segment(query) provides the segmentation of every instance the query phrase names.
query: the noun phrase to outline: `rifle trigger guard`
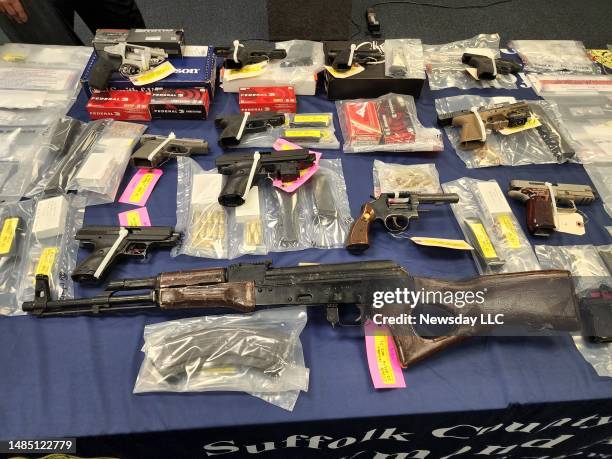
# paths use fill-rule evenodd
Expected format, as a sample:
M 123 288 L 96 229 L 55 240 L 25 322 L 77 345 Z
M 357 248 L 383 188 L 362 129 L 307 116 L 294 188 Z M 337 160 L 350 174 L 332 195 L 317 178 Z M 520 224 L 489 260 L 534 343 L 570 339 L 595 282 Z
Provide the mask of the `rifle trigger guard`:
M 332 326 L 333 327 L 338 324 L 340 323 L 340 319 L 339 315 L 338 304 L 328 304 L 326 308 L 326 319 Z

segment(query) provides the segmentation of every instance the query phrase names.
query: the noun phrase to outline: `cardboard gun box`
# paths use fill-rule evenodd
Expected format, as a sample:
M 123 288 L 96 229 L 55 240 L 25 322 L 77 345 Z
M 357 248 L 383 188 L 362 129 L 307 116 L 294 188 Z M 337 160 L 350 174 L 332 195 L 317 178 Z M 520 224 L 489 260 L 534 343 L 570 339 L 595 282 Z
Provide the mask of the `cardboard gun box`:
M 108 84 L 107 90 L 127 90 L 150 91 L 165 89 L 207 89 L 211 101 L 214 95 L 216 72 L 216 58 L 213 47 L 207 46 L 188 46 L 184 46 L 183 57 L 171 57 L 167 60 L 176 68 L 176 72 L 165 78 L 149 85 L 137 86 L 133 85 L 129 79 L 116 72 L 111 77 Z M 89 85 L 89 75 L 98 56 L 93 52 L 81 76 L 81 83 L 88 98 L 93 92 Z
M 355 75 L 345 78 L 336 78 L 329 71 L 325 70 L 325 86 L 328 98 L 334 100 L 365 98 L 376 98 L 389 93 L 393 93 L 410 95 L 417 99 L 420 95 L 425 79 L 425 74 L 423 70 L 423 78 L 394 78 L 385 76 L 385 63 L 371 65 L 365 65 L 365 70 Z M 328 41 L 323 44 L 326 57 L 326 64 L 331 66 L 332 62 L 328 58 L 328 51 L 349 48 L 352 43 L 347 41 Z M 378 40 L 377 43 L 384 43 L 384 40 Z

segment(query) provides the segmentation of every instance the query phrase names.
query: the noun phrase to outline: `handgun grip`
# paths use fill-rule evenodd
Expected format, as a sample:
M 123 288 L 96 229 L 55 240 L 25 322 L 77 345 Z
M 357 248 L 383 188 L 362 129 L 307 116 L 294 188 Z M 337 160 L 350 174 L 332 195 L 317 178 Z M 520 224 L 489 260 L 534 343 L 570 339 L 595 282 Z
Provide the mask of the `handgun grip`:
M 490 57 L 482 55 L 482 56 L 469 53 L 465 53 L 462 58 L 462 62 L 472 67 L 476 68 L 477 74 L 478 79 L 483 80 L 492 80 L 496 78 L 496 76 L 494 73 L 494 61 Z
M 111 267 L 120 251 L 121 250 L 116 250 L 115 252 L 105 265 L 103 270 L 96 276 L 96 271 L 113 246 L 109 245 L 101 248 L 95 247 L 91 254 L 74 269 L 71 276 L 74 282 L 81 283 L 98 283 L 104 276 L 110 267 Z
M 358 254 L 363 252 L 369 248 L 369 231 L 371 223 L 376 219 L 376 213 L 372 206 L 368 202 L 362 206 L 362 207 L 360 216 L 353 223 L 350 229 L 347 242 L 346 247 L 351 253 Z
M 250 169 L 239 167 L 235 167 L 231 174 L 227 174 L 225 183 L 218 199 L 219 204 L 225 207 L 236 207 L 244 204 L 247 191 L 247 187 Z M 256 176 L 251 184 L 252 186 L 255 182 Z
M 462 149 L 471 150 L 480 147 L 485 140 L 486 140 L 481 130 L 479 120 L 477 119 L 478 115 L 472 113 L 467 114 L 454 117 L 452 121 L 453 126 L 461 128 L 460 137 L 460 144 Z
M 466 316 L 474 316 L 503 314 L 504 323 L 508 325 L 521 325 L 532 329 L 551 328 L 558 331 L 574 331 L 579 329 L 579 316 L 577 299 L 574 294 L 574 286 L 570 272 L 564 271 L 546 270 L 538 271 L 481 276 L 465 281 L 445 281 L 436 279 L 415 277 L 413 289 L 417 291 L 430 292 L 484 292 L 484 303 L 467 305 L 460 309 L 454 306 L 445 308 L 454 314 L 460 313 Z M 416 334 L 412 325 L 390 325 L 402 366 L 407 367 L 470 336 L 486 333 L 492 326 L 481 325 L 477 327 L 459 326 L 454 335 L 432 338 L 425 338 Z M 385 305 L 382 310 L 383 315 L 394 316 L 413 310 L 403 304 Z
M 530 234 L 536 236 L 549 236 L 554 232 L 556 227 L 554 217 L 554 212 L 552 200 L 549 192 L 535 194 L 526 202 L 527 228 Z
M 109 55 L 108 53 L 102 52 L 98 52 L 97 55 L 96 60 L 90 72 L 88 79 L 90 88 L 97 90 L 103 90 L 107 88 L 109 80 L 113 72 L 119 71 L 122 61 L 121 57 Z

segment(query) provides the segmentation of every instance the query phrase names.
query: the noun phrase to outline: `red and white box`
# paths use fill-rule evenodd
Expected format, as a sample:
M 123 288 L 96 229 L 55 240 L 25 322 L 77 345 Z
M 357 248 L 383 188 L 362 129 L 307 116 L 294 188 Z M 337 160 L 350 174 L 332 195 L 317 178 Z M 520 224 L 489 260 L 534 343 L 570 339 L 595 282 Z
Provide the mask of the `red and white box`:
M 376 104 L 374 101 L 361 101 L 359 102 L 346 102 L 342 104 L 344 121 L 346 124 L 346 132 L 348 137 L 344 142 L 348 144 L 363 144 L 367 145 L 380 143 L 382 135 L 382 130 L 378 115 Z
M 115 90 L 111 91 L 102 91 L 93 93 L 86 106 L 89 116 L 93 120 L 109 118 L 117 120 L 130 121 L 151 121 L 151 115 L 149 107 L 151 99 L 151 94 L 146 92 L 122 90 Z
M 210 98 L 209 93 L 206 89 L 194 88 L 163 88 L 151 92 L 150 111 L 153 119 L 206 119 L 208 115 L 210 106 Z
M 239 90 L 239 104 L 241 112 L 256 112 L 271 111 L 285 113 L 296 113 L 297 105 L 297 101 L 294 88 L 293 86 L 272 86 L 270 87 L 241 87 Z

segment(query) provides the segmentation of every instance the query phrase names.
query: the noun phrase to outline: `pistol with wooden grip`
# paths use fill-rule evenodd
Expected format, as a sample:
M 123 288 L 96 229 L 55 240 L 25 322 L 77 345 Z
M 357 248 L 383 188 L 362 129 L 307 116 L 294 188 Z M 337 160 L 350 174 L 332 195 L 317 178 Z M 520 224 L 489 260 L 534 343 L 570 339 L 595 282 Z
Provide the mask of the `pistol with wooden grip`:
M 596 197 L 592 188 L 588 185 L 566 184 L 553 184 L 545 182 L 522 180 L 511 180 L 507 196 L 525 203 L 527 207 L 527 229 L 531 235 L 549 237 L 556 229 L 555 212 L 577 212 L 576 205 L 582 205 L 589 204 L 594 201 Z
M 440 126 L 451 126 L 461 128 L 460 139 L 460 144 L 463 149 L 475 149 L 481 147 L 487 139 L 487 129 L 498 131 L 507 128 L 519 127 L 525 125 L 531 116 L 530 108 L 526 102 L 518 102 L 516 103 L 504 103 L 493 105 L 489 107 L 483 107 L 440 114 L 437 119 Z
M 504 322 L 538 330 L 545 328 L 563 331 L 577 330 L 579 326 L 577 302 L 574 293 L 574 286 L 569 273 L 565 271 L 541 271 L 484 276 L 462 281 L 448 281 L 412 276 L 394 261 L 368 261 L 362 262 L 272 268 L 269 262 L 260 264 L 235 264 L 227 267 L 163 273 L 151 278 L 121 280 L 108 283 L 104 293 L 94 297 L 64 300 L 51 300 L 47 276 L 37 275 L 35 300 L 23 303 L 22 311 L 38 316 L 62 317 L 78 314 L 93 314 L 133 312 L 152 310 L 209 309 L 226 308 L 243 313 L 252 312 L 259 308 L 304 305 L 326 305 L 326 319 L 333 325 L 346 323 L 340 320 L 339 307 L 358 306 L 360 314 L 352 325 L 361 324 L 367 319 L 392 321 L 397 318 L 419 314 L 418 309 L 395 301 L 381 305 L 375 300 L 380 298 L 380 293 L 402 290 L 438 294 L 449 292 L 458 299 L 454 292 L 485 291 L 483 302 L 464 305 L 441 301 L 437 306 L 454 315 L 477 317 L 483 314 L 504 314 Z M 460 326 L 447 336 L 431 338 L 421 336 L 406 320 L 403 325 L 390 325 L 402 365 L 406 367 L 469 336 L 490 332 L 489 325 Z
M 456 193 L 442 193 L 426 194 L 403 191 L 401 192 L 381 193 L 379 197 L 363 205 L 359 216 L 353 223 L 350 229 L 346 247 L 351 253 L 362 253 L 370 247 L 369 236 L 371 224 L 376 221 L 383 223 L 388 232 L 395 233 L 407 231 L 411 219 L 419 219 L 419 204 L 428 204 L 456 203 L 460 200 Z

